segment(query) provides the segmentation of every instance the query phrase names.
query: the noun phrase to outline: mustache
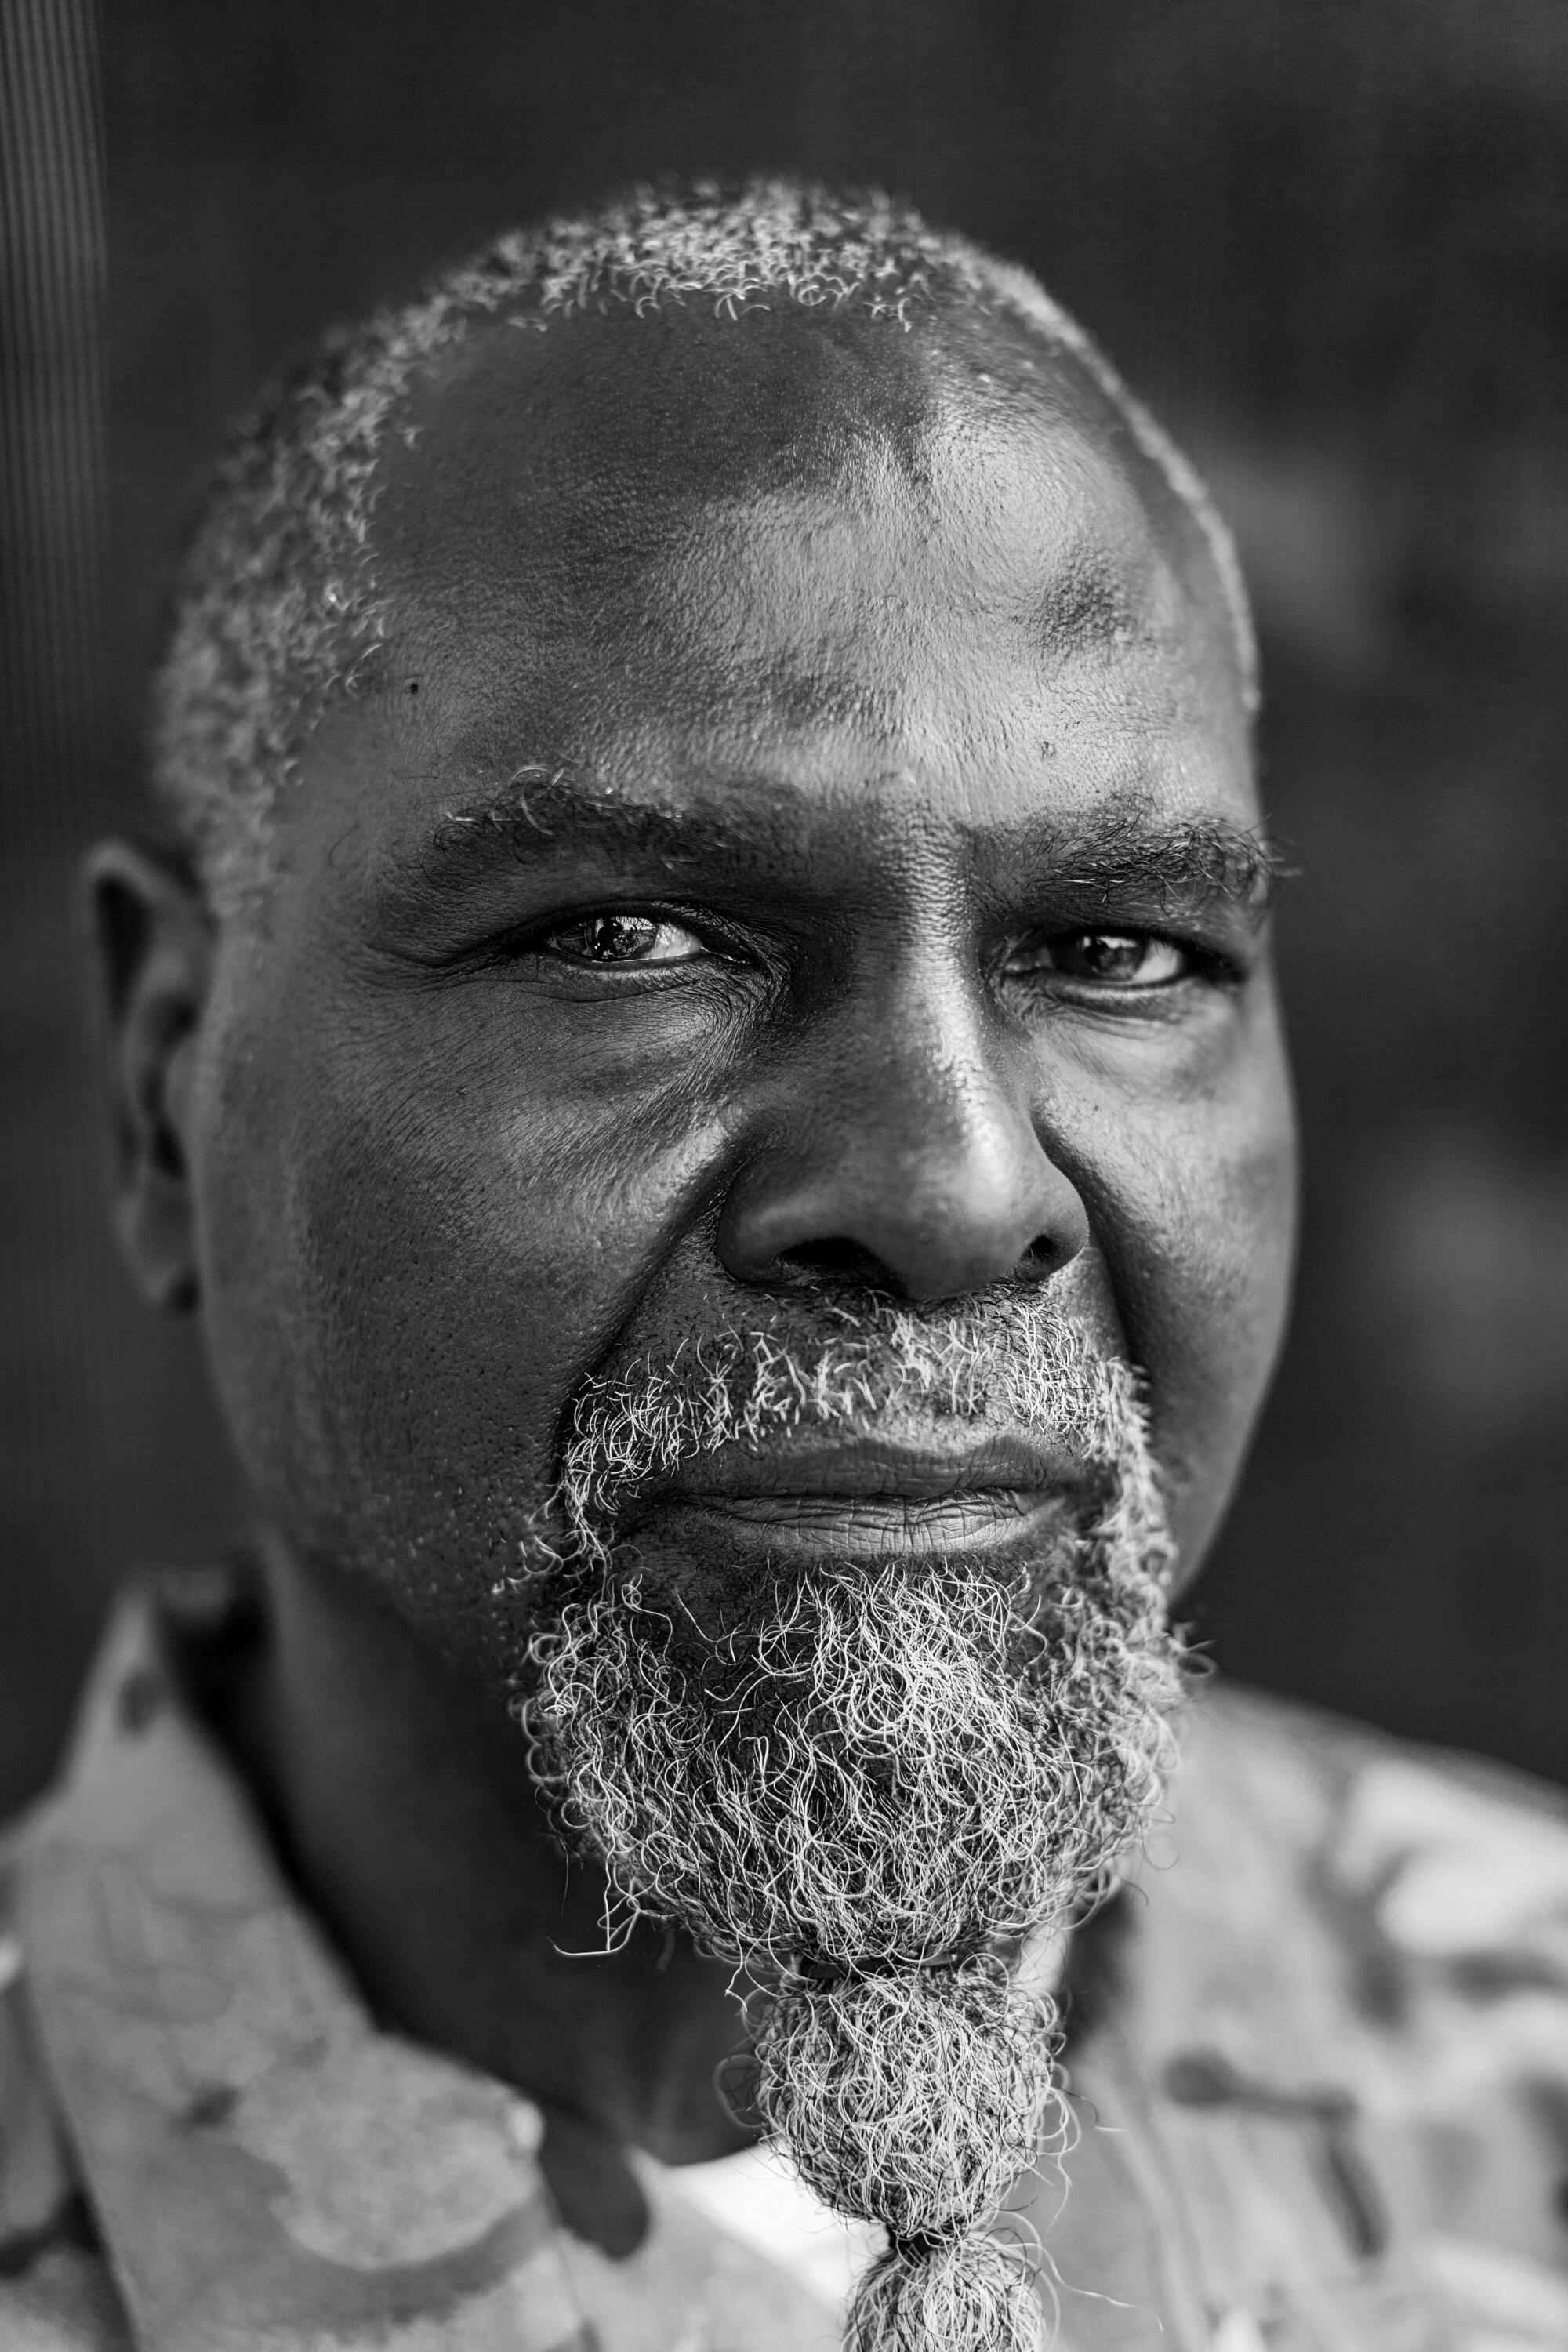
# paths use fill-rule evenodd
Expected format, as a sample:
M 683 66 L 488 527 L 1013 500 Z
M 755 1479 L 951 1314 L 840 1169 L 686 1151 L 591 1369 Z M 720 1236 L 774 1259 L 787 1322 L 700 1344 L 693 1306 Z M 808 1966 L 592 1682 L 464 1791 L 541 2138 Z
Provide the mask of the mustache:
M 1080 1322 L 1046 1306 L 1037 1295 L 1002 1294 L 936 1315 L 876 1300 L 817 1307 L 809 1321 L 780 1312 L 676 1340 L 666 1354 L 645 1350 L 614 1370 L 588 1378 L 575 1395 L 561 1448 L 559 1477 L 550 1510 L 571 1558 L 605 1560 L 616 1523 L 628 1508 L 686 1466 L 728 1452 L 757 1454 L 802 1433 L 864 1433 L 891 1420 L 942 1434 L 957 1423 L 1016 1433 L 1084 1474 L 1149 1457 L 1140 1382 L 1131 1365 L 1099 1351 Z
M 1014 2178 L 1068 2126 L 1054 2064 L 1060 2021 L 1049 1995 L 1032 1995 L 1012 1966 L 1022 1937 L 1096 1901 L 1161 1801 L 1184 1668 L 1164 1604 L 1171 1546 L 1134 1373 L 1037 1296 L 996 1297 L 936 1315 L 877 1303 L 798 1320 L 769 1314 L 626 1362 L 584 1384 L 566 1429 L 549 1558 L 565 1572 L 535 1583 L 521 1721 L 537 1781 L 557 1803 L 563 1833 L 605 1870 L 606 1942 L 638 1912 L 683 1923 L 698 1945 L 749 1979 L 747 2055 L 734 2086 L 748 2119 L 779 2137 L 796 2169 L 829 2206 L 882 2225 L 889 2242 L 858 2289 L 847 2320 L 846 2352 L 1020 2352 L 1039 2343 L 1039 2309 L 1023 2245 L 986 2231 Z M 1040 1521 L 1038 1546 L 824 1557 L 805 1574 L 749 1575 L 713 1596 L 676 1545 L 639 1549 L 638 1496 L 677 1494 L 840 1491 L 839 1478 L 941 1479 L 945 1465 L 979 1487 L 1041 1485 L 1074 1507 Z

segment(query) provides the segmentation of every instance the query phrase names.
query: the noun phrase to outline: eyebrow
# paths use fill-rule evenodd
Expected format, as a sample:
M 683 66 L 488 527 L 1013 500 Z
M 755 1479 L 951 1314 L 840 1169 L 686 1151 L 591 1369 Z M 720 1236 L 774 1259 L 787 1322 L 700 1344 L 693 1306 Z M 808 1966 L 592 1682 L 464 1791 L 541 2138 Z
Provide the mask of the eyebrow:
M 1053 861 L 1053 881 L 1058 888 L 1100 894 L 1105 899 L 1136 898 L 1160 905 L 1230 903 L 1261 917 L 1270 909 L 1280 887 L 1296 873 L 1282 847 L 1261 824 L 1248 827 L 1225 817 L 1206 815 L 1161 822 L 1135 809 L 1115 811 L 1095 827 L 1062 842 Z
M 489 862 L 499 854 L 514 859 L 542 855 L 550 843 L 586 835 L 610 851 L 638 854 L 681 865 L 706 860 L 734 866 L 765 865 L 785 847 L 791 830 L 783 807 L 771 806 L 764 792 L 749 800 L 744 809 L 730 815 L 708 809 L 679 808 L 631 798 L 620 791 L 574 777 L 565 770 L 527 765 L 515 771 L 500 794 L 443 812 L 429 842 L 437 856 L 462 866 Z
M 542 765 L 518 769 L 500 793 L 444 811 L 428 841 L 436 864 L 426 878 L 458 881 L 478 868 L 547 856 L 550 845 L 588 838 L 606 853 L 647 857 L 671 867 L 708 864 L 774 880 L 800 848 L 800 817 L 786 798 L 753 785 L 745 806 L 732 813 L 661 805 Z M 1086 906 L 1131 898 L 1163 908 L 1229 903 L 1260 919 L 1294 870 L 1265 828 L 1210 814 L 1160 821 L 1141 800 L 1113 805 L 1089 825 L 1065 829 L 1046 820 L 1008 830 L 1005 839 L 1015 863 L 1048 866 L 1053 889 L 1082 895 Z

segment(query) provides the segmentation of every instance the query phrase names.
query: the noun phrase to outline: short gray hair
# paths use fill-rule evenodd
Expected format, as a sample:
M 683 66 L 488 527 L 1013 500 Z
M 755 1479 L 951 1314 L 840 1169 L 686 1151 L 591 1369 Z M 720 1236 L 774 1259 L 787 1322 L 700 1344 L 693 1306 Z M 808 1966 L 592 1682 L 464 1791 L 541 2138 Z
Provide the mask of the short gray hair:
M 510 234 L 436 280 L 419 299 L 331 335 L 237 426 L 219 464 L 178 574 L 170 636 L 153 686 L 153 782 L 220 914 L 242 905 L 268 873 L 271 816 L 312 720 L 331 697 L 354 691 L 386 637 L 386 606 L 377 586 L 371 527 L 384 437 L 420 373 L 479 324 L 502 312 L 541 329 L 573 313 L 622 306 L 636 316 L 699 299 L 730 319 L 769 299 L 861 312 L 908 328 L 921 312 L 1005 313 L 1079 363 L 1115 406 L 1140 449 L 1194 520 L 1212 560 L 1228 614 L 1239 677 L 1249 709 L 1256 701 L 1256 653 L 1246 593 L 1230 537 L 1194 469 L 1125 387 L 1089 338 L 1028 273 L 928 225 L 914 209 L 879 192 L 847 194 L 793 181 L 760 177 L 735 188 L 701 181 L 669 191 L 641 187 L 602 206 Z

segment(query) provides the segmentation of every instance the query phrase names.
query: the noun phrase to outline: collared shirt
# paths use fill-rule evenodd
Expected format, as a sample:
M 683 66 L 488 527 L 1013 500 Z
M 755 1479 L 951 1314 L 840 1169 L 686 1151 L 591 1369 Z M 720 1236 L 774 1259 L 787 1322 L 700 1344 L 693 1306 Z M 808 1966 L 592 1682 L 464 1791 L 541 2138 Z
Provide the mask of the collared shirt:
M 61 1786 L 18 1825 L 0 1854 L 0 2352 L 831 2352 L 837 2299 L 802 2195 L 748 2163 L 672 2173 L 637 2158 L 654 2218 L 645 2246 L 618 2263 L 575 2241 L 556 2218 L 538 2163 L 539 2114 L 511 2089 L 378 2027 L 321 1933 L 284 1883 L 243 1784 L 180 1696 L 164 1644 L 165 1601 L 140 1596 L 123 1607 L 104 1650 Z M 1012 2226 L 1033 2233 L 1066 2352 L 1564 2352 L 1568 2345 L 1568 1811 L 1554 1794 L 1498 1769 L 1412 1748 L 1263 1697 L 1210 1685 L 1192 1707 L 1168 1817 L 1114 1907 L 1073 1939 L 1068 2074 L 1078 2140 L 1018 2185 Z

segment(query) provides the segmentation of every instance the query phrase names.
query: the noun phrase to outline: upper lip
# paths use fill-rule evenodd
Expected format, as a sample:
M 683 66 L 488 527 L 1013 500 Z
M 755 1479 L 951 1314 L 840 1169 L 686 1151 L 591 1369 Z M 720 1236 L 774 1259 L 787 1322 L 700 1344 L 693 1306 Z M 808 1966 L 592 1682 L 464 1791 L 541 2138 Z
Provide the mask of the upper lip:
M 1065 1453 L 1022 1434 L 1004 1434 L 959 1447 L 858 1437 L 826 1439 L 817 1436 L 772 1441 L 761 1453 L 733 1445 L 684 1464 L 646 1492 L 644 1502 L 714 1500 L 794 1495 L 925 1502 L 991 1493 L 1061 1492 L 1081 1483 L 1084 1466 Z

